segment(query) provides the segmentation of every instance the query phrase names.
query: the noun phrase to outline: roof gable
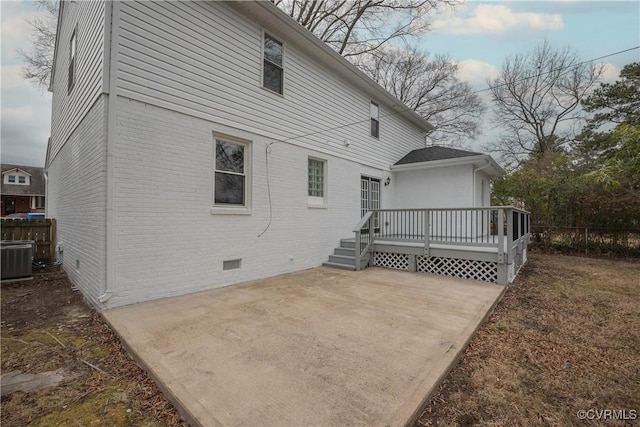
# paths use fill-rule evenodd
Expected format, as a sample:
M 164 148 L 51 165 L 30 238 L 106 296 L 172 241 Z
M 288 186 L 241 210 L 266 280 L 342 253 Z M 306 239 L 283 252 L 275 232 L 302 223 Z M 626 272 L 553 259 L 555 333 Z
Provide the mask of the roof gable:
M 18 173 L 29 176 L 32 176 L 32 174 L 20 168 L 16 167 L 13 167 L 15 168 L 4 170 L 2 171 L 2 175 L 13 173 Z

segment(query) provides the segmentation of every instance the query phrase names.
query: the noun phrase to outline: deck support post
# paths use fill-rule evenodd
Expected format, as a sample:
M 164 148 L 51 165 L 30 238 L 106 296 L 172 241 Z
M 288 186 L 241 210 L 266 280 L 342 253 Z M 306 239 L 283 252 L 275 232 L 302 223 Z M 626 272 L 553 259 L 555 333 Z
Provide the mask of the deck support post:
M 361 232 L 362 231 L 358 230 L 355 233 L 355 248 L 354 246 L 355 252 L 355 270 L 358 271 L 362 268 L 360 268 L 361 260 Z
M 498 253 L 498 265 L 507 264 L 504 256 L 504 209 L 499 207 L 498 212 Z
M 425 257 L 429 257 L 429 250 L 430 228 L 430 211 L 425 209 L 423 219 L 424 241 L 424 255 Z
M 514 235 L 514 215 L 515 211 L 512 209 L 506 209 L 507 216 L 506 214 L 507 220 L 507 235 L 506 258 L 505 263 L 509 264 L 513 263 L 515 258 L 513 249 Z
M 508 264 L 504 263 L 500 264 L 500 262 L 497 266 L 497 283 L 504 286 L 508 285 L 509 282 L 508 277 Z

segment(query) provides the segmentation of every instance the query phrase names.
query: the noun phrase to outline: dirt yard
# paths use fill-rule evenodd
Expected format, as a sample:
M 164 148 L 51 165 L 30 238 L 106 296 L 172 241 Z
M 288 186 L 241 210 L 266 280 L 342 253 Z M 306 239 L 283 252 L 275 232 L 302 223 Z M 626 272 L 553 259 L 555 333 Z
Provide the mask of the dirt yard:
M 415 426 L 494 426 L 533 425 L 566 426 L 575 425 L 608 426 L 639 425 L 640 418 L 640 262 L 532 254 L 529 263 L 470 345 L 463 357 L 447 378 Z M 49 378 L 62 379 L 58 385 L 29 392 L 17 391 L 7 394 L 3 383 L 1 423 L 3 427 L 31 425 L 118 426 L 182 426 L 187 425 L 145 373 L 131 360 L 98 314 L 86 306 L 79 292 L 73 290 L 64 273 L 55 270 L 36 274 L 33 281 L 4 285 L 1 289 L 1 366 L 3 375 L 20 373 L 35 374 L 49 373 Z M 615 416 L 626 420 L 605 419 L 604 410 L 618 411 Z M 590 411 L 583 414 L 593 420 L 584 422 L 578 418 L 578 411 Z
M 3 377 L 1 423 L 3 427 L 32 425 L 40 426 L 187 426 L 184 421 L 155 385 L 127 354 L 101 317 L 85 304 L 80 293 L 73 290 L 65 274 L 58 270 L 36 273 L 32 281 L 1 285 L 1 365 Z M 45 377 L 61 380 L 58 385 L 28 392 L 18 391 L 7 394 L 5 376 L 18 372 L 30 374 L 49 374 Z
M 460 362 L 451 372 L 420 418 L 416 426 L 574 426 L 617 426 L 640 425 L 640 261 L 629 261 L 532 254 L 526 267 L 471 343 Z

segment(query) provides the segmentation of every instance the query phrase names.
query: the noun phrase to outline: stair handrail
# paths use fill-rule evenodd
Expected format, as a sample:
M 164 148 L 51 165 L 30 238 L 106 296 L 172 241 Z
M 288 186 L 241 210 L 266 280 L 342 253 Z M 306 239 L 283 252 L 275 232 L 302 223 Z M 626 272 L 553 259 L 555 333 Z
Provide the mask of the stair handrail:
M 356 226 L 354 227 L 353 232 L 356 232 L 361 231 L 364 226 L 369 220 L 373 213 L 373 211 L 367 211 Z
M 359 222 L 353 230 L 355 233 L 355 267 L 356 271 L 361 270 L 361 261 L 363 257 L 370 249 L 373 243 L 373 231 L 371 227 L 371 220 L 373 211 L 367 211 L 363 216 Z M 365 246 L 363 250 L 362 245 L 362 231 L 368 223 L 367 229 L 370 231 L 368 232 L 369 240 Z

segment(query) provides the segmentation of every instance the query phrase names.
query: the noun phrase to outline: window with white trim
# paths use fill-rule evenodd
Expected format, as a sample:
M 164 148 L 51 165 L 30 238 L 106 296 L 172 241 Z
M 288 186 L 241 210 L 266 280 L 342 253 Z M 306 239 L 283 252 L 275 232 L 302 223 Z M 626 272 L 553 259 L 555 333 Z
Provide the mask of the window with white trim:
M 214 206 L 219 207 L 248 207 L 249 201 L 249 165 L 250 147 L 249 143 L 223 138 L 215 138 Z
M 372 100 L 370 104 L 370 124 L 371 122 L 370 130 L 371 136 L 376 137 L 374 138 L 379 138 L 379 107 L 378 103 Z
M 14 175 L 8 175 L 8 183 L 15 183 L 16 181 L 16 176 Z
M 21 184 L 26 184 L 26 177 L 24 176 L 18 176 L 18 183 Z
M 71 37 L 69 44 L 69 61 L 68 84 L 68 91 L 70 91 L 75 83 L 76 73 L 76 55 L 77 43 L 76 30 L 74 30 Z
M 309 157 L 308 160 L 308 203 L 311 205 L 326 205 L 326 160 Z
M 283 81 L 284 77 L 283 62 L 283 43 L 264 32 L 263 55 L 263 87 L 281 95 L 283 94 Z

